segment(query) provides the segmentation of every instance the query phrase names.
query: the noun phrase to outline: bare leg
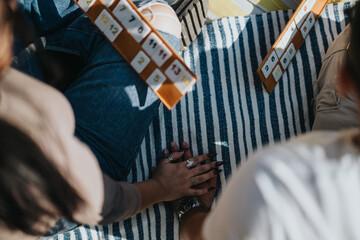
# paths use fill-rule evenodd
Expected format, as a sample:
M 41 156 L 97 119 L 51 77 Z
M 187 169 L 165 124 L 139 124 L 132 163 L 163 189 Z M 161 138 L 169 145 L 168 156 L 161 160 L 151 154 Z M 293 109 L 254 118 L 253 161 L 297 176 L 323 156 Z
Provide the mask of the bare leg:
M 150 3 L 149 5 L 145 5 L 142 9 L 141 7 L 140 10 L 145 17 L 156 29 L 173 35 L 177 37 L 181 37 L 181 25 L 175 12 L 170 6 L 162 3 L 156 2 L 154 3 Z

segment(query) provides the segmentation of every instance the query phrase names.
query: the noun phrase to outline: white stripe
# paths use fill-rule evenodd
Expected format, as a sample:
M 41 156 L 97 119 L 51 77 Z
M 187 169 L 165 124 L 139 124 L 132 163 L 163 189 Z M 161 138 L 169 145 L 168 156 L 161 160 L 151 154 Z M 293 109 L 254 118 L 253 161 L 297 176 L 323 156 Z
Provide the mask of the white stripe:
M 98 232 L 99 235 L 97 236 L 99 236 L 101 240 L 105 239 L 104 231 L 102 226 L 98 225 L 100 226 L 97 226 L 98 230 L 97 228 Z
M 82 239 L 88 239 L 88 237 L 86 233 L 86 231 L 84 227 L 85 226 L 81 226 L 80 228 L 79 226 L 79 229 L 81 236 Z
M 148 238 L 146 239 L 156 239 L 156 222 L 154 208 L 153 206 L 148 209 L 149 211 L 150 220 L 149 225 L 151 229 L 151 235 L 150 237 L 148 233 L 148 236 L 144 236 Z
M 64 235 L 63 234 L 59 234 L 58 236 L 58 240 L 64 240 Z
M 246 94 L 244 84 L 243 69 L 245 65 L 242 61 L 240 52 L 240 48 L 239 44 L 236 44 L 236 56 L 239 67 L 238 69 L 240 90 L 241 105 L 240 107 L 243 113 L 244 120 L 243 125 L 243 126 L 245 133 L 248 152 L 249 153 L 253 152 L 253 147 L 251 143 L 252 139 L 251 138 L 250 119 L 248 112 L 249 112 L 248 107 L 246 103 Z M 245 27 L 245 23 L 242 17 L 241 19 L 238 19 L 239 23 L 240 31 L 239 35 L 244 35 L 243 31 Z M 244 158 L 241 159 L 245 159 L 245 156 Z M 237 27 L 236 30 L 237 32 Z
M 286 106 L 281 106 L 280 95 L 280 89 L 278 85 L 274 90 L 275 102 L 277 109 L 278 122 L 279 128 L 280 138 L 281 142 L 287 138 L 285 138 L 284 117 L 281 110 Z M 263 15 L 264 26 L 269 26 L 265 28 L 266 43 L 267 49 L 270 49 L 272 44 L 274 44 L 270 42 L 270 26 L 267 20 L 267 15 Z M 275 12 L 271 12 L 271 17 L 273 25 L 274 36 L 279 36 L 279 32 L 277 24 L 278 24 Z M 282 81 L 284 80 L 279 80 Z
M 139 236 L 139 228 L 137 224 L 136 216 L 133 216 L 131 219 L 132 229 L 131 229 L 133 233 L 133 239 L 140 239 Z
M 232 51 L 229 53 L 231 57 L 232 58 L 236 59 L 237 66 L 235 66 L 235 63 L 230 65 L 230 69 L 231 79 L 235 80 L 231 81 L 232 85 L 231 87 L 234 100 L 235 117 L 237 125 L 238 131 L 238 146 L 234 146 L 238 148 L 239 148 L 240 155 L 240 159 L 238 159 L 238 163 L 239 162 L 246 157 L 245 154 L 245 149 L 243 140 L 245 137 L 243 132 L 244 128 L 245 128 L 244 123 L 241 118 L 241 115 L 239 103 L 239 96 L 237 84 L 241 85 L 240 82 L 242 75 L 240 75 L 238 70 L 238 76 L 236 76 L 235 68 L 238 69 L 240 68 L 239 47 L 238 40 L 239 34 L 237 30 L 236 23 L 234 18 L 231 18 L 230 25 L 229 27 L 231 28 L 233 32 L 233 36 L 232 41 L 233 43 L 233 47 L 235 51 L 235 56 L 234 56 Z M 236 166 L 231 165 L 231 169 L 234 170 L 236 169 Z M 246 139 L 247 143 L 251 140 L 250 139 Z M 233 160 L 236 162 L 237 158 Z M 235 78 L 238 77 L 238 79 Z
M 96 226 L 89 226 L 90 235 L 92 240 L 98 239 L 97 231 L 95 227 Z
M 295 134 L 294 125 L 293 123 L 294 121 L 291 108 L 291 103 L 289 100 L 290 98 L 288 88 L 289 90 L 289 85 L 294 85 L 291 77 L 289 78 L 288 78 L 286 73 L 285 73 L 281 81 L 283 81 L 284 87 L 284 92 L 285 106 L 288 118 L 289 135 L 292 136 Z M 286 23 L 285 24 L 285 19 L 284 12 L 280 10 L 279 15 L 281 29 L 283 29 Z M 287 70 L 289 72 L 289 76 L 295 76 L 292 74 L 294 71 L 292 64 L 291 62 Z
M 113 232 L 113 228 L 114 224 L 109 224 L 108 227 L 108 236 L 109 240 L 115 240 L 115 238 Z
M 213 98 L 210 98 L 212 109 L 212 113 L 211 115 L 213 119 L 213 127 L 214 131 L 215 141 L 220 141 L 219 128 L 217 106 L 215 97 L 211 97 Z M 209 73 L 213 72 L 213 68 L 212 64 L 213 60 L 210 51 L 207 51 L 207 49 L 211 49 L 210 39 L 207 33 L 204 37 L 204 43 L 206 51 L 206 62 L 208 70 Z M 211 74 L 209 74 L 209 93 L 206 94 L 210 93 L 214 94 L 216 90 L 214 84 L 214 76 Z M 218 158 L 221 159 L 222 157 L 221 150 L 221 146 L 215 145 L 216 149 L 216 151 L 218 154 Z M 211 129 L 212 127 L 206 125 L 206 129 Z M 212 145 L 216 143 L 208 143 Z M 212 22 L 216 24 L 216 21 Z
M 122 237 L 123 240 L 123 238 L 127 239 L 125 228 L 124 223 L 124 221 L 120 221 L 122 222 L 119 222 L 119 231 Z
M 341 29 L 344 29 L 345 27 L 345 12 L 343 10 L 343 5 L 344 3 L 341 4 L 341 5 L 337 5 L 334 7 L 338 10 L 340 22 Z M 340 6 L 342 5 L 342 7 Z
M 208 152 L 208 141 L 206 127 L 205 113 L 204 100 L 204 94 L 202 85 L 202 81 L 203 81 L 200 68 L 201 66 L 199 59 L 200 59 L 199 53 L 198 49 L 203 47 L 205 46 L 199 46 L 198 44 L 198 40 L 196 40 L 193 44 L 193 56 L 196 58 L 194 59 L 195 65 L 195 70 L 198 74 L 199 78 L 199 80 L 196 86 L 198 95 L 198 100 L 197 104 L 199 108 L 199 119 L 195 119 L 194 115 L 193 122 L 191 130 L 199 134 L 202 141 L 202 149 L 206 152 Z M 199 155 L 199 147 L 197 142 L 197 137 L 195 134 L 192 139 L 192 143 L 195 144 L 193 148 L 192 149 L 195 156 Z M 207 36 L 207 28 L 206 24 L 203 29 L 203 33 L 204 41 Z M 200 126 L 200 130 L 196 128 L 195 120 L 199 121 Z M 193 103 L 189 106 L 191 106 L 190 110 L 193 109 L 194 111 L 194 103 Z
M 189 110 L 189 123 L 190 125 L 186 127 L 189 132 L 190 129 L 190 135 L 188 134 L 184 135 L 184 140 L 188 142 L 191 138 L 191 146 L 189 146 L 193 152 L 192 152 L 194 156 L 198 156 L 198 148 L 197 133 L 201 133 L 201 129 L 196 129 L 196 123 L 194 111 L 194 96 L 193 91 L 190 91 L 187 95 L 187 106 Z M 184 52 L 184 59 L 188 66 L 191 66 L 191 58 L 194 58 L 195 68 L 200 65 L 196 64 L 197 55 L 195 55 L 194 50 L 197 47 L 193 47 L 192 50 L 193 50 L 191 54 L 190 53 L 190 49 L 186 49 L 188 50 Z M 197 83 L 193 88 L 198 88 L 198 86 L 202 84 L 201 83 L 200 70 L 195 69 L 195 71 L 199 77 L 199 79 Z M 193 44 L 197 44 L 196 40 Z M 184 108 L 185 110 L 185 105 Z
M 236 169 L 236 159 L 235 150 L 234 139 L 234 130 L 232 122 L 232 118 L 237 116 L 231 116 L 230 105 L 234 105 L 234 100 L 235 100 L 234 96 L 237 95 L 233 90 L 233 101 L 229 103 L 229 97 L 228 99 L 229 94 L 228 90 L 232 90 L 236 89 L 235 81 L 235 74 L 232 68 L 235 62 L 232 50 L 233 42 L 231 35 L 230 28 L 229 30 L 230 25 L 229 20 L 226 18 L 221 20 L 222 22 L 225 34 L 226 46 L 222 46 L 228 49 L 228 61 L 221 63 L 224 58 L 223 54 L 219 55 L 220 62 L 219 63 L 221 67 L 224 64 L 229 64 L 231 85 L 228 86 L 227 83 L 225 73 L 225 69 L 221 68 L 221 76 L 222 74 L 221 80 L 223 92 L 224 105 L 225 115 L 226 113 L 227 130 L 229 150 L 229 154 L 231 169 Z M 221 178 L 221 182 L 225 182 L 224 173 L 220 174 Z M 223 53 L 220 50 L 219 53 Z M 236 108 L 235 106 L 232 107 Z

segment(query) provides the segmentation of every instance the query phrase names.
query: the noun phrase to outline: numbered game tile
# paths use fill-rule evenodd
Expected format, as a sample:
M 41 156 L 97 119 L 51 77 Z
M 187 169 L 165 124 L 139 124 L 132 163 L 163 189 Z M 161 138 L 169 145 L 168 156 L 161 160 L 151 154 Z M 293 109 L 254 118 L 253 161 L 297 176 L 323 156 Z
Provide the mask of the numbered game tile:
M 156 69 L 150 76 L 146 81 L 146 82 L 155 93 L 161 86 L 165 81 L 166 79 L 165 75 L 158 69 Z
M 169 79 L 175 83 L 176 83 L 179 78 L 184 74 L 185 70 L 180 61 L 178 60 L 174 60 L 172 63 L 165 72 L 165 73 L 169 78 Z
M 183 74 L 181 74 L 180 78 L 177 79 L 175 83 L 176 86 L 182 94 L 185 94 L 194 84 L 196 80 L 196 79 L 192 77 L 192 76 L 189 72 L 184 69 Z
M 95 21 L 95 25 L 98 26 L 101 31 L 104 32 L 106 28 L 107 28 L 110 23 L 110 22 L 114 22 L 114 20 L 108 11 L 104 9 L 100 14 L 96 20 Z
M 150 58 L 142 51 L 141 50 L 131 62 L 131 66 L 134 68 L 137 73 L 141 73 L 149 63 L 150 62 Z
M 270 55 L 268 59 L 264 65 L 262 69 L 262 71 L 266 79 L 268 77 L 276 64 L 278 60 L 278 58 L 274 50 Z
M 116 39 L 122 30 L 122 27 L 115 21 L 111 21 L 108 25 L 104 32 L 105 36 L 112 42 Z
M 125 21 L 132 12 L 131 13 L 132 8 L 130 4 L 126 1 L 120 1 L 116 6 L 113 11 L 114 16 L 122 23 Z
M 87 12 L 90 8 L 95 2 L 97 0 L 79 0 L 78 3 L 81 9 L 85 12 Z
M 108 7 L 112 5 L 115 0 L 101 0 L 104 4 L 107 8 Z
M 158 47 L 152 56 L 151 56 L 154 62 L 160 67 L 170 58 L 172 54 L 170 50 L 165 44 L 161 42 L 161 45 L 159 46 Z
M 129 30 L 129 32 L 132 36 L 138 43 L 140 42 L 148 35 L 151 30 L 151 29 L 145 22 L 140 19 L 141 22 L 135 27 Z
M 273 76 L 276 82 L 278 82 L 281 77 L 283 73 L 280 67 L 280 65 L 277 65 L 275 69 L 272 74 L 273 74 Z
M 147 38 L 145 41 L 142 46 L 146 53 L 148 53 L 151 57 L 157 49 L 162 43 L 162 42 L 158 36 L 154 33 L 151 33 Z

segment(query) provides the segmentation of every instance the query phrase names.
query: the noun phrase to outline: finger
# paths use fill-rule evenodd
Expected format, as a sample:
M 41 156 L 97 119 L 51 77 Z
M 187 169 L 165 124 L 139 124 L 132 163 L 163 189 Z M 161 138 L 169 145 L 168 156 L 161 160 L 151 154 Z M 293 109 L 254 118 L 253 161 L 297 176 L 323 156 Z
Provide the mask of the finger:
M 171 154 L 173 152 L 178 152 L 179 150 L 178 146 L 175 142 L 171 142 L 170 145 L 170 150 Z
M 181 147 L 182 151 L 183 149 L 185 153 L 184 152 L 184 156 L 183 159 L 186 160 L 192 157 L 192 155 L 191 151 L 189 147 L 189 144 L 186 142 L 182 142 Z
M 165 150 L 164 148 L 162 152 L 163 154 L 163 158 L 167 157 L 170 153 L 169 154 L 169 150 L 165 148 Z
M 217 177 L 217 175 L 223 171 L 221 170 L 215 169 L 213 170 L 208 172 L 201 175 L 195 176 L 196 180 L 196 183 L 199 184 L 203 183 L 209 180 L 209 179 Z M 193 183 L 194 181 L 193 177 L 189 180 Z
M 212 154 L 203 154 L 196 157 L 193 157 L 188 160 L 190 161 L 194 161 L 193 167 L 197 165 L 202 162 L 209 160 L 213 160 L 213 159 L 216 155 L 216 153 Z
M 212 162 L 190 169 L 190 173 L 192 177 L 193 176 L 200 175 L 209 171 L 212 169 L 215 169 L 224 164 L 222 163 L 224 162 Z
M 178 152 L 173 152 L 170 154 L 173 159 L 175 162 L 178 161 L 178 160 L 183 158 L 184 152 L 182 151 Z
M 208 192 L 208 188 L 203 188 L 199 189 L 189 188 L 188 191 L 187 195 L 190 196 L 200 196 L 206 194 Z

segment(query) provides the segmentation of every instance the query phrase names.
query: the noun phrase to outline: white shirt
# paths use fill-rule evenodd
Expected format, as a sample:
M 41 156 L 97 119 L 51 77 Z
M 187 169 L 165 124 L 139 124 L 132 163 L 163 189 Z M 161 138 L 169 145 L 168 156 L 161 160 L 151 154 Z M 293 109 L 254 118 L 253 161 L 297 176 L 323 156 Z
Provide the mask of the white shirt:
M 280 240 L 284 239 L 297 240 L 325 239 L 329 240 L 360 239 L 360 151 L 352 141 L 357 130 L 342 132 L 315 132 L 293 139 L 286 144 L 270 147 L 259 152 L 241 166 L 234 174 L 222 194 L 217 205 L 210 214 L 205 223 L 203 234 L 206 239 L 271 239 Z

